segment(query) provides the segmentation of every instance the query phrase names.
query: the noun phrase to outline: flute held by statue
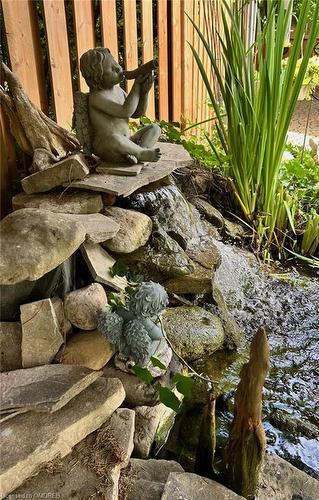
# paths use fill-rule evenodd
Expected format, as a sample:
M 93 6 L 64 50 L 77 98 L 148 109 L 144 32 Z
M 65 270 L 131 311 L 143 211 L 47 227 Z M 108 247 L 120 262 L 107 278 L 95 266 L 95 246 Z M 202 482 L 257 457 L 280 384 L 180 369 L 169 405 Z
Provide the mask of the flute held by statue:
M 138 76 L 144 74 L 151 73 L 152 71 L 157 69 L 158 65 L 158 64 L 155 60 L 151 60 L 146 63 L 140 66 L 134 70 L 129 71 L 125 71 L 124 74 L 126 79 L 129 80 L 135 79 Z

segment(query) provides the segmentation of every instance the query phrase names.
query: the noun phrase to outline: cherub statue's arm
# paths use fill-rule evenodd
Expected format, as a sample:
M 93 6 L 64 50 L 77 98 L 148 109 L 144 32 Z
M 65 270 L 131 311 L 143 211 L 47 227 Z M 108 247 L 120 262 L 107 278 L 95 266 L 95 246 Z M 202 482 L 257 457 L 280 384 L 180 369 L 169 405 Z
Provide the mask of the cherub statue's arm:
M 108 99 L 103 94 L 95 93 L 90 94 L 89 99 L 90 105 L 94 108 L 109 115 L 119 118 L 128 118 L 132 116 L 136 111 L 140 98 L 140 83 L 137 81 L 135 81 L 130 92 L 127 96 L 125 100 L 124 104 L 120 104 Z
M 146 114 L 146 112 L 148 104 L 148 95 L 154 81 L 154 78 L 153 73 L 149 73 L 141 84 L 140 89 L 140 98 L 136 109 L 133 115 L 132 114 L 132 118 L 137 118 Z

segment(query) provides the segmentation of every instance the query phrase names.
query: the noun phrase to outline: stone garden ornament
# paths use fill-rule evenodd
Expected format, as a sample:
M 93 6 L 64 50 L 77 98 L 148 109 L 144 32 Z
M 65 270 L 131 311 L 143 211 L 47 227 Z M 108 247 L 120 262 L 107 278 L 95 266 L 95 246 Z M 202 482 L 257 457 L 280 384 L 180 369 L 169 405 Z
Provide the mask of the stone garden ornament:
M 100 316 L 98 325 L 98 329 L 109 342 L 112 343 L 121 354 L 131 359 L 137 364 L 144 367 L 149 361 L 150 357 L 154 355 L 159 342 L 164 337 L 159 317 L 168 304 L 168 296 L 164 288 L 160 284 L 149 281 L 141 284 L 136 288 L 129 301 L 127 308 L 122 307 L 118 308 L 116 312 L 105 311 Z
M 128 123 L 130 117 L 135 118 L 145 115 L 148 102 L 148 95 L 154 81 L 153 71 L 154 67 L 153 60 L 128 73 L 117 63 L 107 48 L 99 47 L 88 51 L 81 56 L 80 63 L 80 70 L 90 90 L 89 94 L 77 93 L 75 105 L 75 124 L 77 135 L 84 148 L 84 152 L 94 153 L 106 162 L 134 164 L 141 162 L 157 162 L 160 157 L 160 149 L 154 147 L 159 138 L 161 130 L 157 124 L 150 124 L 138 130 L 134 135 L 130 136 Z M 128 95 L 119 85 L 124 78 L 131 79 L 136 78 Z

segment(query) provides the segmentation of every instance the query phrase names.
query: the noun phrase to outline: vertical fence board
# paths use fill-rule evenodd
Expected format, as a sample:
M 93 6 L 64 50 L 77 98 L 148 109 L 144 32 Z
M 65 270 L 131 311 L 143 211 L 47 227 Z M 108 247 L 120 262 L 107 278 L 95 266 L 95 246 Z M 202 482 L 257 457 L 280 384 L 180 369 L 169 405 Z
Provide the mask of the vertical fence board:
M 158 0 L 157 13 L 158 46 L 158 57 L 159 71 L 158 76 L 159 98 L 159 118 L 168 122 L 169 116 L 168 82 L 168 44 L 167 21 L 167 0 Z
M 142 26 L 142 61 L 143 63 L 147 62 L 153 58 L 153 25 L 152 4 L 152 0 L 144 0 L 141 2 Z M 155 104 L 154 85 L 149 94 L 149 102 L 147 112 L 147 116 L 152 119 L 155 119 Z
M 91 0 L 74 0 L 73 7 L 74 5 L 74 15 L 76 36 L 76 40 L 78 60 L 79 61 L 82 54 L 88 50 L 95 47 L 95 30 L 94 25 L 93 6 Z M 80 90 L 85 92 L 89 89 L 85 81 L 80 74 Z
M 172 65 L 171 69 L 172 83 L 172 120 L 178 122 L 181 120 L 182 106 L 182 96 L 181 92 L 182 80 L 182 37 L 181 14 L 181 0 L 171 0 L 171 33 L 172 31 L 171 45 L 172 55 L 171 59 Z
M 46 101 L 44 84 L 42 60 L 39 39 L 39 35 L 37 21 L 36 6 L 35 2 L 28 0 L 22 2 L 18 0 L 1 0 L 9 55 L 12 69 L 20 80 L 32 102 L 37 106 L 44 110 L 46 109 Z
M 118 41 L 117 28 L 116 5 L 116 0 L 101 0 L 100 7 L 101 5 L 101 19 L 102 39 L 104 47 L 107 47 L 111 52 L 115 60 L 118 61 Z
M 193 64 L 193 57 L 190 45 L 193 45 L 193 39 L 194 31 L 191 22 L 187 16 L 189 16 L 192 20 L 193 12 L 193 0 L 183 0 L 182 5 L 182 27 L 183 37 L 182 56 L 182 99 L 183 97 L 182 107 L 183 123 L 187 125 L 187 122 L 192 118 L 192 86 Z
M 124 33 L 125 69 L 130 70 L 135 69 L 138 65 L 137 37 L 137 27 L 136 4 L 136 0 L 123 0 L 124 26 Z M 130 79 L 127 83 L 127 90 L 129 91 L 134 83 Z
M 9 125 L 8 120 L 3 110 L 0 107 L 0 158 L 1 162 L 0 175 L 1 203 L 1 218 L 11 212 L 12 208 L 11 202 L 12 190 L 12 180 L 16 177 L 17 173 L 13 139 L 9 131 Z
M 68 41 L 65 11 L 63 0 L 43 0 L 43 5 L 45 20 L 47 38 L 52 85 L 53 96 L 57 122 L 63 127 L 70 129 L 72 124 L 73 102 L 73 94 Z M 57 25 L 59 32 L 57 37 Z

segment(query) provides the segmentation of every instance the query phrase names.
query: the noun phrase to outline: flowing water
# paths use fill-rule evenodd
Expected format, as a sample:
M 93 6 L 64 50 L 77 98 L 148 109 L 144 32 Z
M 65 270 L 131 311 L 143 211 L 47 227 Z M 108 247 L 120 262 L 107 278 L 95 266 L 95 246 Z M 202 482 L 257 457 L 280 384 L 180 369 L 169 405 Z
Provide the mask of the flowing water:
M 263 271 L 261 267 L 248 253 L 221 242 L 216 242 L 222 254 L 222 264 L 216 273 L 214 282 L 222 292 L 231 311 L 246 334 L 246 338 L 251 338 L 259 326 L 266 326 L 271 350 L 270 357 L 270 371 L 265 384 L 263 409 L 265 417 L 265 426 L 269 451 L 273 451 L 315 476 L 319 477 L 319 357 L 319 276 L 306 277 L 294 272 L 274 275 Z M 221 404 L 220 419 L 220 432 L 222 437 L 231 418 L 228 402 L 232 395 L 231 391 L 224 396 L 225 404 Z M 234 363 L 230 363 L 225 376 L 233 387 L 238 381 L 238 371 L 240 364 L 238 360 Z M 213 358 L 206 364 L 208 371 L 213 372 L 217 365 Z
M 319 386 L 318 382 L 319 366 L 319 274 L 310 277 L 302 276 L 295 271 L 272 275 L 261 266 L 251 254 L 236 247 L 214 240 L 222 255 L 222 262 L 215 274 L 214 283 L 221 291 L 230 310 L 243 330 L 248 342 L 260 325 L 267 328 L 271 351 L 270 372 L 265 383 L 263 411 L 269 451 L 273 451 L 315 476 L 319 477 Z M 166 230 L 170 228 L 173 236 L 180 245 L 181 236 L 193 238 L 200 228 L 198 212 L 191 209 L 176 186 L 171 184 L 133 195 L 128 201 L 131 207 L 153 216 L 163 224 Z M 231 407 L 234 388 L 238 382 L 238 374 L 241 366 L 248 354 L 247 349 L 238 356 L 228 355 L 223 352 L 217 353 L 208 360 L 201 360 L 202 368 L 215 379 L 218 372 L 223 371 L 224 396 L 218 401 L 219 429 L 219 440 L 221 444 L 227 435 L 227 429 L 232 417 Z M 206 302 L 205 307 L 214 311 L 214 305 Z

